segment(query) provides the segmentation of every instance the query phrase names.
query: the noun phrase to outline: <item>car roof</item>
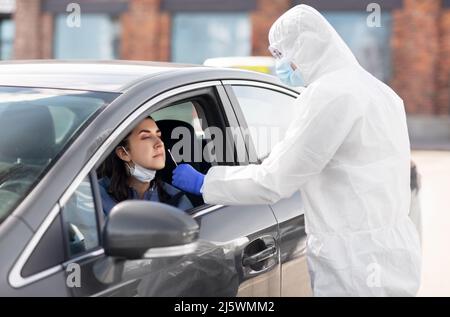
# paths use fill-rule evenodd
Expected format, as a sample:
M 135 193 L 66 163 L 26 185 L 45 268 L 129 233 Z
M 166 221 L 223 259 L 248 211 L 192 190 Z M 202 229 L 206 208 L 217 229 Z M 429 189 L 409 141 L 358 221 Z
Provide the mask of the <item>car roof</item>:
M 167 63 L 130 61 L 76 61 L 72 60 L 68 61 L 60 60 L 18 60 L 12 61 L 0 62 L 0 86 L 14 86 L 85 90 L 111 92 L 123 92 L 124 87 L 128 87 L 134 82 L 145 77 L 147 78 L 159 74 L 181 69 L 200 67 L 199 65 L 194 65 Z
M 240 69 L 209 67 L 201 65 L 155 62 L 115 60 L 107 61 L 71 60 L 67 61 L 61 60 L 17 60 L 15 61 L 0 61 L 0 86 L 28 87 L 83 90 L 116 93 L 123 93 L 129 91 L 141 82 L 151 83 L 165 81 L 176 82 L 178 78 L 185 78 L 189 82 L 208 80 L 245 80 L 260 81 L 277 85 L 282 84 L 276 77 L 259 72 Z M 300 88 L 288 88 L 297 92 L 301 92 Z

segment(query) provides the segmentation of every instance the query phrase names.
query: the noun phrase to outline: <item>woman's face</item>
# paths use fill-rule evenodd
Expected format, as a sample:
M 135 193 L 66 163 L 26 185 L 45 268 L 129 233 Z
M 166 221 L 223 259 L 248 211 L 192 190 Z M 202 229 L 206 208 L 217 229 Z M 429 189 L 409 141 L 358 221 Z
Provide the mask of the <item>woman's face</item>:
M 120 146 L 116 151 L 117 154 L 123 161 L 136 163 L 148 169 L 157 170 L 162 170 L 165 166 L 165 154 L 164 145 L 161 139 L 161 133 L 154 120 L 147 118 L 142 121 L 139 125 L 134 128 L 128 138 L 128 143 L 127 154 Z

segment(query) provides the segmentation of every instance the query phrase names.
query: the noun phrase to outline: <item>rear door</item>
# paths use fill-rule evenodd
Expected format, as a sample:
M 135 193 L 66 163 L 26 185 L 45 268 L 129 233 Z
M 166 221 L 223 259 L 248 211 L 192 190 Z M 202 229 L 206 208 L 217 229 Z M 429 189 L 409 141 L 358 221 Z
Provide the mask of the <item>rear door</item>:
M 297 112 L 294 102 L 299 93 L 278 86 L 258 82 L 233 80 L 235 81 L 224 81 L 225 88 L 244 133 L 250 141 L 248 146 L 252 163 L 261 163 L 270 153 L 275 144 L 282 140 L 289 125 Z M 304 211 L 301 193 L 297 192 L 292 197 L 282 200 L 271 206 L 279 224 L 282 274 L 281 296 L 311 296 L 310 281 L 306 263 L 306 237 Z

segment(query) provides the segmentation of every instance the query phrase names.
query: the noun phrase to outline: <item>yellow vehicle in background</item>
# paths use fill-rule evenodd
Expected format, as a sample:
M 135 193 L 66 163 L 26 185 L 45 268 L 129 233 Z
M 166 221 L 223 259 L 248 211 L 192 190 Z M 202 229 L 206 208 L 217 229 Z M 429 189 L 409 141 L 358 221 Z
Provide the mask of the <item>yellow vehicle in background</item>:
M 264 73 L 266 74 L 275 75 L 275 61 L 273 57 L 259 56 L 251 56 L 247 57 L 229 57 L 211 58 L 204 61 L 204 66 L 218 67 L 235 68 L 242 69 Z

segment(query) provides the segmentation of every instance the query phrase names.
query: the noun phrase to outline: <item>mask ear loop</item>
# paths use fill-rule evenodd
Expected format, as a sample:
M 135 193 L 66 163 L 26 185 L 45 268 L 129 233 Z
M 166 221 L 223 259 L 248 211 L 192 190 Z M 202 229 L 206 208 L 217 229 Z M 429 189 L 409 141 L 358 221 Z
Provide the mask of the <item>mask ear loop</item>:
M 131 172 L 132 167 L 130 166 L 129 162 L 126 162 L 125 160 L 125 165 L 127 166 L 127 170 L 130 177 L 132 173 Z M 127 150 L 126 150 L 124 146 L 121 146 L 122 148 L 129 157 L 130 155 Z
M 130 155 L 127 150 L 126 150 L 124 146 L 121 146 L 121 147 L 128 156 L 130 156 Z

